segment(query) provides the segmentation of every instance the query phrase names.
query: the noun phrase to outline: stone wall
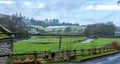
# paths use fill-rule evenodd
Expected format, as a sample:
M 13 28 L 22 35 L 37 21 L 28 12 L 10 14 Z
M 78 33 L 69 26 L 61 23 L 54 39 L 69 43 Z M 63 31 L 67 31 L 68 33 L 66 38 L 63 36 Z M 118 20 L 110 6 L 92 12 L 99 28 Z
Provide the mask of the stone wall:
M 0 39 L 0 55 L 10 54 L 12 52 L 11 48 L 12 50 L 11 45 L 12 47 L 11 42 L 10 40 L 5 40 L 1 41 Z M 8 57 L 0 57 L 0 64 L 6 64 L 7 63 Z

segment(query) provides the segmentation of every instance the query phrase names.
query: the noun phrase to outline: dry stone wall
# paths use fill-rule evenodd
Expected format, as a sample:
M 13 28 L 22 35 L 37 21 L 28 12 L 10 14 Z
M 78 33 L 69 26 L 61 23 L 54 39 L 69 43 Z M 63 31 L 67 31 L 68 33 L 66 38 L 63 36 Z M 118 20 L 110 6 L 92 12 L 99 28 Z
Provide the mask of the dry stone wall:
M 11 52 L 11 45 L 9 43 L 11 42 L 7 41 L 0 41 L 0 55 L 10 54 Z M 0 57 L 0 64 L 7 64 L 8 57 Z

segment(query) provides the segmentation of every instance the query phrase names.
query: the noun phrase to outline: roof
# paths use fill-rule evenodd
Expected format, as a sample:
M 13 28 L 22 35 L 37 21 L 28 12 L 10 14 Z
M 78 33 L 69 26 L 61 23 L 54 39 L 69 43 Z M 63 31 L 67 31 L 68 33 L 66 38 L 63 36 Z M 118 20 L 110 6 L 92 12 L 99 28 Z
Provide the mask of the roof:
M 11 33 L 12 33 L 12 32 L 1 25 L 0 26 L 0 39 L 3 38 L 9 38 Z

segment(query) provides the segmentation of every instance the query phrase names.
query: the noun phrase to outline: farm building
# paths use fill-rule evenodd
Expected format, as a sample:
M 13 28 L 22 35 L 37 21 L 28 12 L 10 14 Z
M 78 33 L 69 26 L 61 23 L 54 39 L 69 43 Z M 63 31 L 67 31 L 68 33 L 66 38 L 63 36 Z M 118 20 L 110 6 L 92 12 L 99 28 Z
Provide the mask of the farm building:
M 12 32 L 7 29 L 1 25 L 0 26 L 0 55 L 2 55 L 9 54 L 13 52 L 13 41 L 12 40 L 14 39 L 10 39 L 14 36 L 12 33 Z M 7 60 L 7 57 L 0 57 L 0 64 L 6 64 Z

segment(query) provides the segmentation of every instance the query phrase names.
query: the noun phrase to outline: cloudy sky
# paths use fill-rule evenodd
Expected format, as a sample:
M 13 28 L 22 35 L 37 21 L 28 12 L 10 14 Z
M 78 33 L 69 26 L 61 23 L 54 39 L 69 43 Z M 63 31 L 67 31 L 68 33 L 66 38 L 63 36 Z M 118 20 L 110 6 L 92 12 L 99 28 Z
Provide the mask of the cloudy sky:
M 23 16 L 32 17 L 36 19 L 44 20 L 45 19 L 59 19 L 61 23 L 62 22 L 64 21 L 67 22 L 83 24 L 87 24 L 96 23 L 112 21 L 115 22 L 113 23 L 120 26 L 120 5 L 117 5 L 117 1 L 119 0 L 0 0 L 0 14 L 6 14 L 11 15 L 16 13 L 17 12 L 22 13 Z

